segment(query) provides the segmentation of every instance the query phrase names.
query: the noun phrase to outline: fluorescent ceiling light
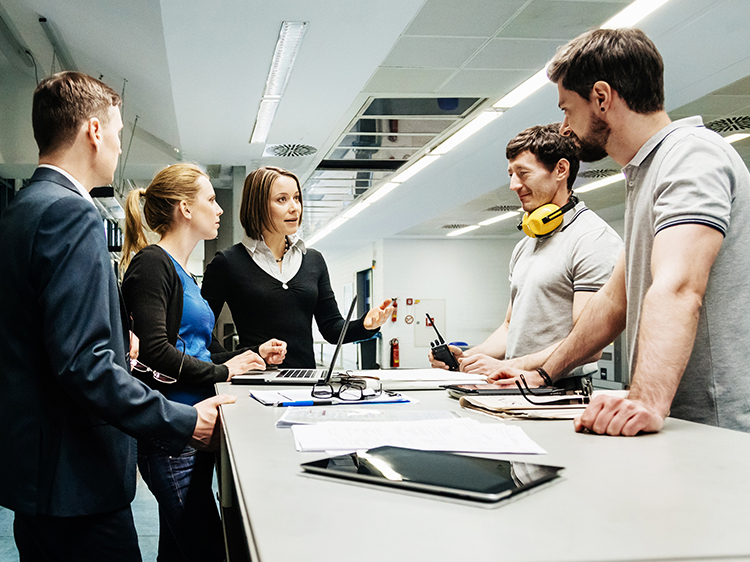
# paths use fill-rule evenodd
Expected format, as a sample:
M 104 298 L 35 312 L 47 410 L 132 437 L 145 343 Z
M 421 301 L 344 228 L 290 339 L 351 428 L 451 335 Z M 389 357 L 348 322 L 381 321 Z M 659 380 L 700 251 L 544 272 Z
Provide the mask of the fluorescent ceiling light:
M 266 82 L 266 84 L 251 137 L 250 143 L 265 143 L 279 102 L 285 90 L 307 26 L 307 22 L 282 22 L 282 24 Z
M 327 227 L 321 230 L 305 241 L 306 246 L 311 246 L 318 242 L 334 230 Z
M 737 134 L 730 135 L 726 137 L 724 137 L 724 140 L 730 144 L 746 138 L 750 137 L 750 134 L 744 133 L 735 133 Z
M 376 191 L 372 196 L 368 197 L 366 201 L 368 205 L 373 203 L 377 201 L 397 187 L 398 187 L 398 183 L 389 182 L 385 184 Z
M 631 27 L 661 6 L 669 0 L 636 0 L 631 4 L 602 25 L 601 29 L 611 29 Z
M 502 114 L 502 112 L 496 111 L 487 111 L 482 113 L 430 152 L 433 155 L 443 155 L 481 129 L 486 125 Z
M 581 187 L 575 189 L 575 193 L 583 193 L 591 191 L 607 185 L 613 184 L 625 179 L 625 175 L 623 173 L 619 173 L 585 185 Z
M 543 68 L 494 104 L 493 107 L 506 109 L 515 106 L 524 99 L 534 93 L 549 82 L 546 71 L 546 66 Z
M 401 183 L 406 181 L 435 161 L 439 158 L 439 155 L 425 155 L 414 164 L 398 175 L 389 181 L 396 183 Z
M 521 214 L 517 211 L 513 211 L 511 212 L 507 212 L 477 223 L 481 226 L 486 226 L 508 219 Z
M 250 142 L 253 143 L 265 143 L 271 127 L 279 101 L 280 100 L 267 100 L 263 99 L 260 103 L 260 108 L 259 108 Z
M 367 201 L 363 201 L 356 204 L 352 206 L 345 212 L 343 216 L 348 219 L 352 218 L 358 214 L 366 208 L 370 206 L 371 203 L 368 199 Z
M 463 234 L 477 229 L 481 227 L 478 225 L 472 225 L 454 231 L 447 234 L 448 237 L 458 236 Z

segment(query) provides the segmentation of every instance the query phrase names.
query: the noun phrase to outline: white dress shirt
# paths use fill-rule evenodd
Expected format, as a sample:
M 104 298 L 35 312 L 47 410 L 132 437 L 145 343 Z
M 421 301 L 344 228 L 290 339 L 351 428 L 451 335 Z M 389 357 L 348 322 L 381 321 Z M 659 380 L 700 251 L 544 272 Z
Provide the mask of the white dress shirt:
M 294 277 L 300 269 L 303 256 L 306 252 L 306 248 L 302 239 L 296 234 L 288 236 L 290 244 L 289 250 L 285 253 L 281 262 L 281 269 L 274 255 L 263 239 L 257 240 L 250 238 L 245 234 L 243 234 L 242 243 L 256 264 L 264 271 L 281 282 L 286 283 Z
M 85 199 L 87 199 L 94 206 L 94 202 L 89 192 L 79 181 L 66 171 L 56 166 L 49 164 L 41 164 L 37 167 L 42 167 L 51 169 L 56 171 L 60 173 L 70 180 Z

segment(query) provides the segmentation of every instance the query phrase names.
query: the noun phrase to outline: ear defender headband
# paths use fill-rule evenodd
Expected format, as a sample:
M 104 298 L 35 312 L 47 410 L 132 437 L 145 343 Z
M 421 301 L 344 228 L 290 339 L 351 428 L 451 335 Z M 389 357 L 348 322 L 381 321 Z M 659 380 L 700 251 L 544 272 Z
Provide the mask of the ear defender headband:
M 568 201 L 563 207 L 559 207 L 553 203 L 549 203 L 541 206 L 530 213 L 525 213 L 521 221 L 518 225 L 518 229 L 523 231 L 528 237 L 535 238 L 549 234 L 558 228 L 562 223 L 564 213 L 573 208 L 579 201 L 576 195 L 571 193 Z

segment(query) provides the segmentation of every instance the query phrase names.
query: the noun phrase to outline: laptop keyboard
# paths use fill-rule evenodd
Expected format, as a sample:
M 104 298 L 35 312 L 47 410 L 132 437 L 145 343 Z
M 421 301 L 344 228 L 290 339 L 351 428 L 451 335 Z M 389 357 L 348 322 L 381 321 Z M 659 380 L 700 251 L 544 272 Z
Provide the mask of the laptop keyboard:
M 320 376 L 326 371 L 318 369 L 287 369 L 280 372 L 275 378 L 315 378 Z

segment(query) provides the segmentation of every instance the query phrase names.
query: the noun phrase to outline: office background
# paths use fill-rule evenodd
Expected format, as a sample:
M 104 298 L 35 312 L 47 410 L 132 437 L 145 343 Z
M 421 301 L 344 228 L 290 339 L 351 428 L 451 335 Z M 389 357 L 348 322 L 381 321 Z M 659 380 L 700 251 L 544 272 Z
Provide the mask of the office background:
M 387 341 L 399 338 L 402 367 L 426 366 L 425 329 L 418 304 L 407 305 L 407 299 L 431 303 L 445 339 L 479 343 L 502 322 L 508 302 L 507 265 L 511 250 L 521 236 L 512 217 L 462 233 L 464 229 L 518 209 L 518 201 L 509 188 L 503 147 L 517 132 L 532 125 L 561 120 L 555 87 L 548 83 L 516 103 L 506 98 L 540 71 L 559 46 L 589 28 L 598 27 L 632 4 L 625 0 L 585 0 L 295 0 L 270 2 L 231 0 L 216 3 L 176 0 L 133 0 L 117 3 L 93 1 L 0 0 L 0 207 L 8 202 L 34 170 L 37 155 L 30 124 L 31 96 L 37 80 L 55 70 L 76 69 L 99 77 L 124 96 L 123 152 L 115 184 L 116 199 L 135 186 L 145 186 L 158 169 L 183 159 L 206 165 L 225 211 L 218 239 L 197 247 L 191 268 L 198 274 L 215 251 L 239 240 L 241 233 L 237 213 L 244 175 L 260 165 L 280 165 L 300 175 L 305 203 L 304 237 L 325 255 L 340 306 L 364 278 L 373 303 L 398 296 L 398 318 L 383 328 L 379 360 L 387 365 Z M 668 0 L 638 23 L 654 41 L 665 59 L 666 107 L 673 119 L 698 114 L 723 135 L 750 133 L 750 3 L 745 0 Z M 306 22 L 286 85 L 275 92 L 267 90 L 269 73 L 283 22 Z M 622 180 L 580 195 L 587 203 L 621 233 L 624 204 Z M 576 189 L 617 176 L 618 166 L 609 159 L 583 166 Z M 481 122 L 486 125 L 444 154 L 443 142 Z M 747 164 L 750 160 L 750 138 L 733 143 Z M 119 211 L 105 203 L 101 211 L 115 224 Z M 357 348 L 347 345 L 343 363 L 354 364 Z M 426 166 L 406 180 L 400 174 Z

